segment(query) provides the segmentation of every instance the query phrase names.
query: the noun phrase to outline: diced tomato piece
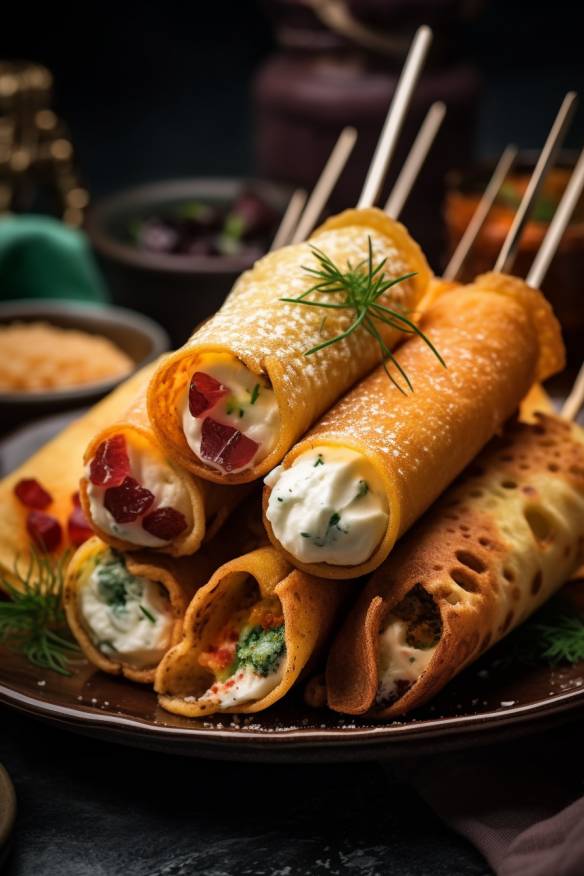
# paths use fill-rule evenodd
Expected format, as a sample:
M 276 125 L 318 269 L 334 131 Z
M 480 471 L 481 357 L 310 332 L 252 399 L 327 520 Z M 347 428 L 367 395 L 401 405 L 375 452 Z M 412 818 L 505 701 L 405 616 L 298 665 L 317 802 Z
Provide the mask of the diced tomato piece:
M 215 674 L 222 672 L 230 666 L 234 662 L 235 658 L 236 646 L 237 640 L 232 643 L 230 642 L 224 643 L 220 646 L 212 646 L 206 651 L 200 653 L 198 661 L 201 666 L 208 669 Z
M 202 372 L 195 372 L 191 380 L 189 388 L 189 410 L 192 416 L 196 418 L 206 411 L 212 409 L 219 400 L 230 393 L 230 389 L 211 376 Z
M 81 507 L 76 505 L 68 518 L 67 529 L 70 542 L 75 546 L 79 546 L 91 537 L 94 533 Z
M 42 510 L 48 507 L 53 501 L 52 497 L 42 486 L 36 479 L 31 478 L 29 479 L 22 479 L 14 486 L 14 493 L 23 505 L 32 509 Z
M 29 512 L 26 523 L 26 527 L 29 534 L 37 549 L 43 552 L 50 552 L 56 549 L 62 541 L 62 531 L 61 526 L 58 520 L 52 516 L 38 510 L 33 510 Z
M 169 541 L 175 538 L 183 532 L 187 527 L 186 519 L 182 513 L 170 507 L 160 507 L 145 516 L 142 521 L 142 525 L 145 530 L 152 535 L 165 541 Z
M 101 443 L 98 447 L 95 455 L 90 464 L 90 480 L 94 485 L 104 487 L 119 487 L 130 473 L 130 463 L 127 451 L 126 440 L 124 436 L 120 434 L 112 437 Z
M 204 421 L 202 426 L 201 457 L 217 464 L 224 468 L 227 472 L 244 467 L 251 461 L 259 447 L 258 443 L 244 435 L 238 430 L 228 425 L 222 424 L 208 417 Z
M 112 515 L 117 523 L 124 523 L 133 522 L 150 508 L 155 498 L 152 492 L 141 486 L 134 478 L 126 477 L 121 485 L 107 489 L 104 498 L 104 506 Z

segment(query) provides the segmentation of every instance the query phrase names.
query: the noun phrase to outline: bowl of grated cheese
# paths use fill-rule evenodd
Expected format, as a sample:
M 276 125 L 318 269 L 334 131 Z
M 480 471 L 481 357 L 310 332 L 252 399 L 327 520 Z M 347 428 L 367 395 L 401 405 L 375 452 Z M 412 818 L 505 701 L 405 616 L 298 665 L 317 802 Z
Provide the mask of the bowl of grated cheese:
M 34 418 L 95 403 L 136 370 L 154 359 L 169 348 L 168 336 L 158 324 L 139 313 L 122 308 L 84 304 L 80 301 L 11 301 L 0 304 L 0 431 L 4 432 Z

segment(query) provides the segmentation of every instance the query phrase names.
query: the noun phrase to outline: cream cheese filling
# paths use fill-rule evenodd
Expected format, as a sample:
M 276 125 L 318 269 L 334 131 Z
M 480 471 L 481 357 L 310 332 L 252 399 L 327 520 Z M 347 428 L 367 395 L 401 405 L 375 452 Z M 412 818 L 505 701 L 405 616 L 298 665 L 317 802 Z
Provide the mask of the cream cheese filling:
M 255 672 L 250 666 L 238 670 L 229 678 L 222 682 L 216 682 L 200 697 L 187 697 L 186 701 L 195 702 L 199 701 L 216 703 L 222 709 L 233 707 L 264 698 L 278 685 L 283 678 L 286 660 L 284 653 L 279 661 L 277 668 L 272 672 L 265 676 Z
M 437 645 L 424 649 L 414 647 L 407 643 L 407 625 L 403 620 L 390 616 L 388 624 L 379 636 L 378 663 L 379 681 L 376 702 L 382 704 L 399 696 L 404 692 L 399 688 L 405 684 L 408 688 L 417 681 L 429 664 L 436 649 Z
M 79 606 L 81 620 L 94 645 L 106 656 L 114 659 L 118 657 L 138 668 L 157 665 L 169 646 L 174 620 L 168 596 L 159 583 L 129 573 L 122 558 L 114 552 L 109 551 L 99 557 L 95 565 L 80 579 Z
M 208 466 L 220 472 L 227 472 L 226 468 L 202 455 L 202 434 L 204 421 L 208 416 L 219 423 L 230 426 L 258 444 L 255 454 L 244 466 L 229 467 L 230 474 L 246 470 L 266 457 L 277 443 L 280 425 L 280 417 L 275 393 L 261 378 L 232 356 L 220 354 L 210 354 L 201 358 L 196 370 L 213 378 L 228 389 L 229 393 L 221 398 L 211 407 L 195 418 L 189 410 L 189 395 L 187 390 L 182 400 L 180 412 L 185 439 L 192 452 Z
M 188 530 L 193 526 L 192 508 L 187 489 L 181 480 L 160 454 L 144 442 L 135 442 L 126 434 L 126 444 L 130 467 L 130 476 L 154 495 L 154 500 L 147 513 L 150 513 L 161 507 L 170 507 L 182 514 L 187 522 Z M 89 465 L 85 473 L 91 519 L 95 526 L 109 535 L 139 546 L 157 548 L 170 543 L 146 531 L 143 527 L 140 518 L 132 522 L 118 523 L 104 505 L 106 487 L 97 486 L 90 481 Z
M 278 465 L 266 478 L 265 482 L 271 489 L 266 513 L 276 539 L 297 560 L 304 563 L 316 563 L 323 562 L 336 565 L 357 565 L 368 560 L 386 532 L 389 519 L 387 497 L 377 486 L 376 473 L 370 461 L 361 453 L 352 450 L 322 445 L 300 455 L 288 469 Z

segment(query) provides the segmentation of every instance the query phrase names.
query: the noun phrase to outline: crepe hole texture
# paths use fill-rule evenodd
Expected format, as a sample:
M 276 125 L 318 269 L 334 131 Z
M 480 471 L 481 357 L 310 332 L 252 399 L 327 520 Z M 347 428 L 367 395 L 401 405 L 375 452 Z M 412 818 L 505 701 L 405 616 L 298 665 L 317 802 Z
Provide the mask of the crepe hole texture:
M 452 580 L 467 592 L 472 593 L 478 592 L 479 588 L 475 579 L 475 575 L 467 568 L 454 568 L 449 573 Z
M 525 509 L 524 514 L 527 523 L 535 539 L 541 547 L 549 546 L 554 540 L 555 536 L 555 529 L 553 521 L 547 513 L 541 508 L 535 505 L 531 505 Z

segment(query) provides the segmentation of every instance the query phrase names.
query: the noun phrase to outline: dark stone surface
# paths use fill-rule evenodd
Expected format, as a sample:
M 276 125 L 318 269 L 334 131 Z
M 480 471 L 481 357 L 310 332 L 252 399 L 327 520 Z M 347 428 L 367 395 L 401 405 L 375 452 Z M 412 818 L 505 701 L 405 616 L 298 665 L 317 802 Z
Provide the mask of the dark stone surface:
M 16 788 L 19 808 L 12 849 L 3 873 L 7 876 L 118 876 L 334 876 L 354 873 L 360 876 L 453 876 L 485 876 L 490 872 L 480 855 L 463 840 L 448 830 L 411 789 L 388 776 L 382 766 L 375 764 L 304 766 L 257 766 L 198 761 L 128 749 L 83 738 L 0 709 L 0 760 L 10 772 Z

